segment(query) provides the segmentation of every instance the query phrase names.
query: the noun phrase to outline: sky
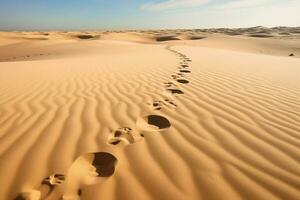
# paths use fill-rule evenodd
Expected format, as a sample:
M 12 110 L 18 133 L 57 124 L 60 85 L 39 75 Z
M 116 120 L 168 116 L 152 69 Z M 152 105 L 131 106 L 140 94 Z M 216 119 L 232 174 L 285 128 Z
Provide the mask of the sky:
M 300 26 L 300 0 L 0 0 L 0 30 L 80 30 L 133 29 L 160 29 L 191 28 L 216 28 L 225 27 L 234 28 L 238 27 L 265 26 L 269 27 L 278 26 Z

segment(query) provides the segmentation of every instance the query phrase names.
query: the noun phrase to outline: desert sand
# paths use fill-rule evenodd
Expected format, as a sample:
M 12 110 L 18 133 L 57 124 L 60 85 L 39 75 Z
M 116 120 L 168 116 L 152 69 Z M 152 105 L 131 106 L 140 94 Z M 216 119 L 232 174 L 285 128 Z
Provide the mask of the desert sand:
M 275 199 L 296 200 L 300 197 L 300 28 L 278 27 L 272 28 L 255 27 L 240 29 L 158 30 L 136 31 L 50 32 L 0 32 L 0 200 L 61 200 L 134 200 L 181 200 L 240 199 L 271 200 Z

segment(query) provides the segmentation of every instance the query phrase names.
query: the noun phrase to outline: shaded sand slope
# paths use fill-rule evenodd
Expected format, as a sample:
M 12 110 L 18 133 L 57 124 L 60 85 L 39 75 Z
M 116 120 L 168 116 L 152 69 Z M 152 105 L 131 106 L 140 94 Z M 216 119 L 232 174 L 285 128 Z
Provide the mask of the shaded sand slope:
M 223 50 L 178 45 L 170 48 L 186 54 L 191 59 L 189 73 L 182 72 L 182 77 L 190 84 L 180 84 L 170 76 L 179 72 L 180 59 L 162 45 L 109 41 L 89 41 L 77 46 L 78 51 L 91 47 L 90 52 L 74 56 L 60 56 L 51 60 L 8 62 L 0 62 L 0 199 L 12 199 L 20 192 L 36 188 L 44 178 L 53 173 L 66 174 L 70 166 L 78 156 L 88 152 L 105 151 L 117 156 L 118 164 L 114 175 L 102 184 L 82 188 L 82 200 L 102 199 L 230 199 L 299 199 L 300 193 L 300 127 L 300 84 L 300 59 L 242 53 Z M 112 131 L 125 126 L 130 127 L 134 133 L 143 133 L 145 140 L 124 147 L 108 145 L 107 138 Z M 172 123 L 170 128 L 159 132 L 140 129 L 138 121 L 149 114 L 157 114 L 165 117 Z M 152 102 L 167 99 L 176 103 L 176 108 L 164 106 L 159 110 L 153 109 Z M 166 82 L 173 82 L 184 94 L 166 93 L 167 87 Z

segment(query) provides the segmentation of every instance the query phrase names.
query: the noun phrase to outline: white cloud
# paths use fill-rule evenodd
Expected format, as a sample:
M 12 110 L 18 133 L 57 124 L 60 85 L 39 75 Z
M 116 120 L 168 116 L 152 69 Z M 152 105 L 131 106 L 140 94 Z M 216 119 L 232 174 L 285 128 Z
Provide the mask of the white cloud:
M 217 4 L 218 0 L 165 0 L 160 2 L 154 3 L 147 3 L 141 6 L 140 8 L 141 10 L 158 11 L 175 9 L 182 8 L 188 8 L 195 7 L 207 4 L 211 2 L 216 2 L 215 6 L 214 7 L 218 9 L 233 9 L 242 8 L 255 7 L 265 5 L 269 3 L 273 3 L 277 1 L 273 0 L 230 0 L 224 3 L 218 3 Z M 292 2 L 297 0 L 285 0 L 288 2 Z
M 149 3 L 145 4 L 140 7 L 142 11 L 143 10 L 158 11 L 165 10 L 181 8 L 185 8 L 199 6 L 206 4 L 210 2 L 210 0 L 169 0 L 158 3 Z
M 246 8 L 260 6 L 273 2 L 275 1 L 273 0 L 233 0 L 226 3 L 219 5 L 215 6 L 219 9 L 231 9 Z

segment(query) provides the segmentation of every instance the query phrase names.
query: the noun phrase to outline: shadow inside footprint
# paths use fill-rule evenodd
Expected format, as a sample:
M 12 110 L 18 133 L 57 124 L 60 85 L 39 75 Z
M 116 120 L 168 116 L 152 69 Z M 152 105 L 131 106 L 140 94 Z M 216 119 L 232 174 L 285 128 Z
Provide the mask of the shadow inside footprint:
M 173 94 L 184 94 L 184 92 L 178 89 L 166 89 Z
M 169 120 L 164 117 L 157 115 L 149 115 L 148 118 L 148 124 L 153 125 L 159 128 L 160 129 L 162 129 L 169 128 L 171 125 L 169 121 Z
M 99 153 L 94 153 L 94 158 L 92 164 L 96 169 L 97 174 L 98 172 L 98 177 L 109 177 L 113 175 L 115 171 L 115 166 L 117 161 L 116 157 L 109 153 L 105 152 L 97 152 Z
M 138 119 L 137 124 L 138 127 L 143 130 L 150 131 L 161 131 L 163 130 L 171 127 L 171 124 L 168 119 L 162 116 L 156 115 L 151 115 Z
M 184 79 L 178 79 L 177 81 L 180 83 L 185 84 L 189 83 L 189 81 Z
M 116 145 L 120 143 L 121 141 L 122 140 L 112 139 L 109 141 L 109 144 L 114 145 Z
M 185 73 L 191 73 L 191 71 L 187 70 L 180 70 L 180 72 Z
M 26 197 L 22 196 L 22 194 L 18 195 L 15 199 L 14 197 L 14 200 L 26 200 Z
M 186 68 L 190 67 L 189 66 L 185 64 L 184 64 L 182 65 L 181 66 L 181 67 Z

